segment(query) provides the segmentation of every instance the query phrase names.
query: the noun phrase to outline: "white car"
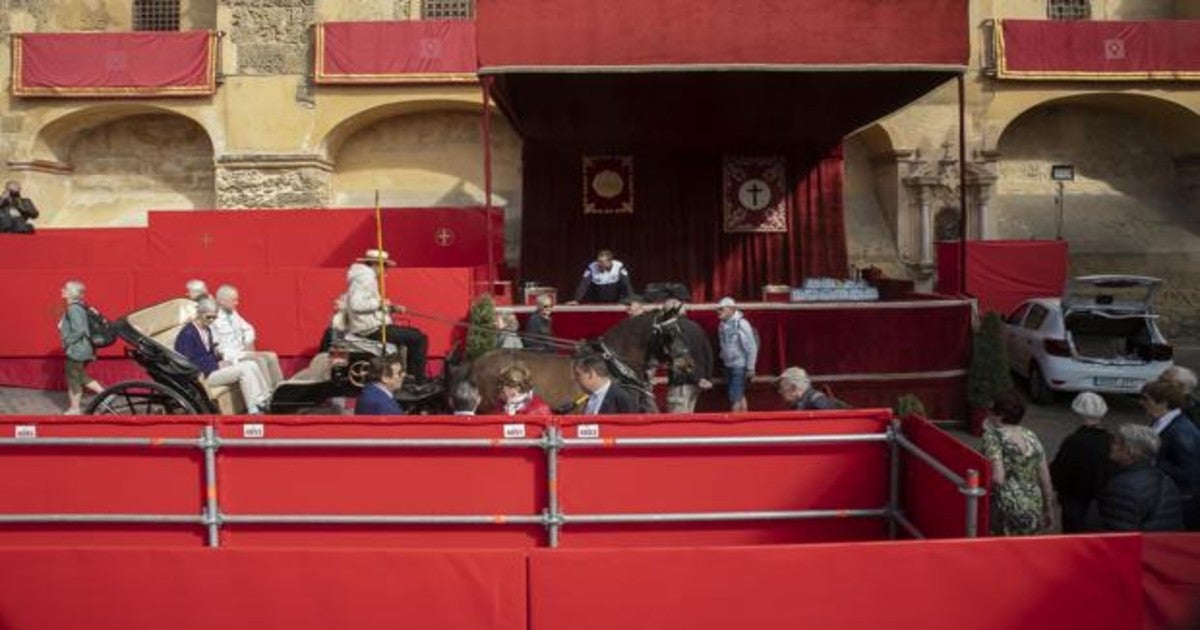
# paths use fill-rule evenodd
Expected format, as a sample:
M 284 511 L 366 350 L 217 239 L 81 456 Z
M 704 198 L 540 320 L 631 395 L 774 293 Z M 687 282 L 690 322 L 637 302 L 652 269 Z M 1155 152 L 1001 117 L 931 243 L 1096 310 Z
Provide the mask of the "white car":
M 1119 394 L 1136 394 L 1146 382 L 1156 379 L 1172 362 L 1173 350 L 1156 326 L 1157 315 L 1153 312 L 1152 298 L 1163 282 L 1157 278 L 1117 275 L 1075 277 L 1063 298 L 1039 298 L 1027 300 L 1006 318 L 1005 333 L 1009 363 L 1013 372 L 1028 379 L 1031 398 L 1037 404 L 1052 404 L 1056 392 L 1092 391 Z

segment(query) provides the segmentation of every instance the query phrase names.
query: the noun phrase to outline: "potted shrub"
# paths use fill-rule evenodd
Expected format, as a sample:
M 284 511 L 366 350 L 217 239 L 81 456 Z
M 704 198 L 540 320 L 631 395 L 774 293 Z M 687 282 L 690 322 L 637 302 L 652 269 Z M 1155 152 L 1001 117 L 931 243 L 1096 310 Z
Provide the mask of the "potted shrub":
M 919 397 L 913 394 L 905 394 L 898 399 L 894 409 L 894 415 L 898 418 L 902 418 L 910 416 L 914 416 L 922 418 L 928 418 L 925 407 Z
M 482 293 L 472 303 L 469 314 L 469 325 L 466 343 L 466 359 L 470 361 L 495 348 L 497 344 L 497 332 L 495 326 L 496 311 L 494 302 L 490 293 Z
M 979 327 L 973 335 L 971 360 L 968 372 L 968 389 L 967 398 L 971 411 L 970 428 L 972 433 L 977 436 L 982 434 L 983 421 L 995 395 L 1013 388 L 1003 336 L 1003 321 L 997 312 L 988 312 L 982 319 Z

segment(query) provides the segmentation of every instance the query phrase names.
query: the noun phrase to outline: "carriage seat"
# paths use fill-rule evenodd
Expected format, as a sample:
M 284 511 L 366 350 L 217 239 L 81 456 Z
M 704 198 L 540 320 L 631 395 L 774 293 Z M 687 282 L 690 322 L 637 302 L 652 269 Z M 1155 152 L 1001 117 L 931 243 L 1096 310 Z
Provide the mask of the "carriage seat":
M 365 337 L 347 332 L 340 337 L 340 346 L 351 352 L 358 352 L 370 354 L 375 356 L 392 355 L 396 353 L 398 349 L 396 345 L 389 342 L 386 345 L 383 352 L 380 352 L 381 341 L 378 339 Z
M 164 347 L 173 351 L 175 341 L 182 328 L 194 318 L 196 310 L 195 302 L 186 298 L 178 298 L 166 301 L 127 315 L 125 319 L 133 328 Z M 245 414 L 246 406 L 239 388 L 232 386 L 211 386 L 205 383 L 205 388 L 209 396 L 216 404 L 221 414 L 226 415 Z

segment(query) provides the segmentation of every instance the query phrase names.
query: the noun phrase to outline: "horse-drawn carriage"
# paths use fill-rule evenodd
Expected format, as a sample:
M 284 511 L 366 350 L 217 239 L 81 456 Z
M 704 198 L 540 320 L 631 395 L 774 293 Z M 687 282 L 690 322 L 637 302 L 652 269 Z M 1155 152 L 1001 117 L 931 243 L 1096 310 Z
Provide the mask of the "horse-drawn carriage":
M 245 414 L 246 405 L 237 386 L 213 386 L 201 379 L 201 372 L 190 360 L 173 349 L 175 338 L 194 316 L 195 303 L 180 297 L 130 313 L 110 324 L 116 336 L 126 344 L 126 354 L 145 370 L 150 379 L 119 382 L 99 393 L 86 408 L 86 414 L 152 415 L 171 414 Z M 346 335 L 335 340 L 328 352 L 316 355 L 309 366 L 278 386 L 271 399 L 269 413 L 297 413 L 320 406 L 333 397 L 355 396 L 365 383 L 368 363 L 372 357 L 397 351 L 391 343 L 384 348 L 381 341 Z

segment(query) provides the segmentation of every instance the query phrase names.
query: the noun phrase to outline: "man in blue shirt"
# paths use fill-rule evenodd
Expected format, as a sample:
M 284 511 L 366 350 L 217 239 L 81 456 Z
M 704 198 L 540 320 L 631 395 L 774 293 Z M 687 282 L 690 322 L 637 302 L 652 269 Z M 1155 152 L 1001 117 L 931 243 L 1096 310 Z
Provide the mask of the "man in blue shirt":
M 404 364 L 397 355 L 391 355 L 383 358 L 378 357 L 371 360 L 367 372 L 367 381 L 357 399 L 355 407 L 355 415 L 404 415 L 404 410 L 395 399 L 394 394 L 401 386 L 405 377 Z

